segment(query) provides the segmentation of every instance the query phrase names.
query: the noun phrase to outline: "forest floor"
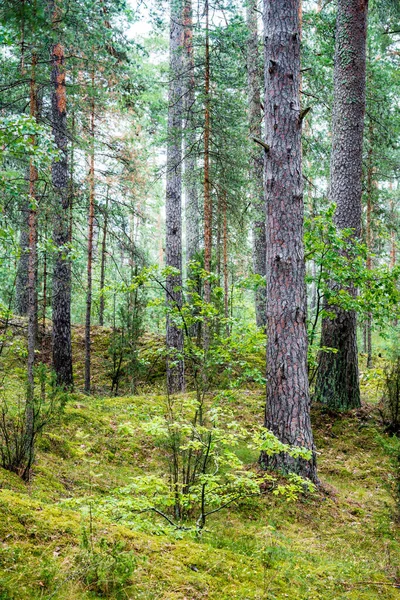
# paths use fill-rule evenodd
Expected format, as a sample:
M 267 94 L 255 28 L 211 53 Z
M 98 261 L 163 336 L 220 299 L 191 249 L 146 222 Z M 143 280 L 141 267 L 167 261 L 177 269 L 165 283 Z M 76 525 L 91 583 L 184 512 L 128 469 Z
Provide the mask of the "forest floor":
M 0 469 L 0 599 L 9 599 L 84 599 L 95 598 L 170 599 L 290 599 L 295 600 L 400 598 L 400 542 L 393 517 L 394 504 L 390 494 L 390 461 L 382 445 L 373 408 L 367 404 L 357 412 L 337 417 L 314 409 L 313 418 L 323 492 L 290 503 L 269 494 L 225 510 L 210 518 L 200 539 L 191 532 L 174 531 L 162 518 L 131 514 L 123 491 L 135 475 L 159 473 L 163 467 L 159 452 L 141 426 L 149 418 L 162 412 L 165 399 L 158 394 L 104 399 L 72 394 L 59 424 L 44 431 L 40 439 L 32 481 L 26 485 L 15 475 Z M 241 390 L 235 392 L 235 413 L 247 424 L 258 421 L 263 410 L 263 390 Z M 243 452 L 246 462 L 254 465 L 256 456 Z

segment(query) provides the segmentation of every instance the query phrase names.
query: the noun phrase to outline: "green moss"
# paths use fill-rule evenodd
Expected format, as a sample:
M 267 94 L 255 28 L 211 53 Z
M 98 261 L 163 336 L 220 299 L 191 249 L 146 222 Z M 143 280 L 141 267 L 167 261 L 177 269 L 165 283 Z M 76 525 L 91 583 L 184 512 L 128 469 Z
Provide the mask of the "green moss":
M 305 600 L 398 598 L 398 590 L 393 586 L 400 571 L 400 545 L 392 518 L 392 503 L 386 484 L 390 463 L 376 440 L 375 414 L 368 408 L 346 415 L 334 416 L 320 409 L 314 409 L 313 418 L 319 457 L 320 476 L 328 491 L 290 505 L 272 496 L 252 500 L 215 515 L 199 540 L 191 534 L 176 534 L 158 517 L 147 515 L 146 526 L 128 528 L 123 520 L 113 521 L 105 516 L 90 516 L 89 506 L 105 498 L 112 501 L 114 488 L 125 487 L 135 475 L 159 473 L 163 464 L 159 452 L 141 429 L 140 424 L 164 412 L 166 399 L 155 394 L 132 397 L 101 399 L 73 394 L 62 419 L 40 438 L 32 482 L 26 486 L 16 475 L 0 470 L 0 599 L 34 600 L 38 599 L 71 600 L 101 598 L 164 599 L 255 600 L 259 598 Z M 260 420 L 265 395 L 260 390 L 237 391 L 227 399 L 244 425 L 251 427 Z M 113 564 L 112 551 L 120 543 L 135 565 L 128 575 L 118 575 L 120 564 Z M 92 581 L 93 561 L 100 556 L 102 568 L 121 581 L 108 586 L 103 570 L 98 583 Z M 68 498 L 77 499 L 87 497 L 84 509 L 70 508 Z M 250 464 L 258 457 L 239 447 L 240 457 Z

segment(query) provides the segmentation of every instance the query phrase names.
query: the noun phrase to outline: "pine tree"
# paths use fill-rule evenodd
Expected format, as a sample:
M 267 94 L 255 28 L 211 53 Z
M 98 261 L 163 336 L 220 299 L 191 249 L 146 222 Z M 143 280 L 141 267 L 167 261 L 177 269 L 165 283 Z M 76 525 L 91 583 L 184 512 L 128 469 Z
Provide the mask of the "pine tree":
M 166 286 L 166 300 L 169 307 L 169 313 L 167 317 L 167 326 L 166 339 L 168 355 L 167 378 L 167 387 L 169 394 L 184 390 L 184 364 L 182 356 L 183 348 L 183 330 L 173 313 L 179 311 L 182 305 L 182 115 L 183 111 L 182 90 L 182 71 L 183 31 L 182 20 L 183 14 L 181 0 L 171 0 L 170 13 L 170 81 L 168 103 L 168 137 L 167 160 L 166 205 L 166 267 L 172 267 L 178 271 L 168 276 Z
M 303 238 L 303 202 L 301 152 L 301 131 L 302 119 L 299 94 L 300 82 L 300 37 L 299 2 L 293 2 L 289 5 L 283 0 L 264 0 L 265 72 L 265 171 L 267 222 L 266 226 L 267 240 L 267 397 L 265 424 L 283 443 L 307 448 L 312 454 L 311 460 L 295 459 L 284 453 L 271 457 L 262 453 L 260 460 L 262 466 L 294 471 L 317 482 L 316 463 L 310 417 L 310 402 L 307 367 L 306 295 Z
M 64 48 L 60 41 L 56 41 L 51 47 L 50 53 L 51 57 L 52 109 L 52 130 L 57 147 L 60 152 L 60 157 L 52 164 L 52 180 L 55 196 L 53 237 L 57 251 L 54 264 L 52 294 L 53 344 L 53 365 L 56 375 L 58 385 L 67 388 L 71 388 L 73 384 L 72 363 L 71 328 L 71 267 L 69 257 L 69 212 L 70 208 L 69 189 L 69 176 L 67 158 L 68 148 L 67 125 L 67 104 L 65 78 L 65 55 Z M 58 9 L 54 1 L 49 5 L 52 20 L 56 22 Z
M 366 61 L 366 37 L 368 0 L 339 0 L 337 9 L 334 78 L 334 95 L 332 132 L 330 198 L 336 205 L 335 222 L 338 229 L 352 229 L 355 240 L 361 236 L 362 155 L 365 105 Z M 315 398 L 333 409 L 344 410 L 360 407 L 360 396 L 357 339 L 357 321 L 355 311 L 342 309 L 337 307 L 328 307 L 335 312 L 334 318 L 324 318 L 322 323 L 321 344 L 322 348 L 333 348 L 334 352 L 322 350 L 319 355 L 319 362 Z M 351 289 L 352 294 L 356 295 L 356 289 Z

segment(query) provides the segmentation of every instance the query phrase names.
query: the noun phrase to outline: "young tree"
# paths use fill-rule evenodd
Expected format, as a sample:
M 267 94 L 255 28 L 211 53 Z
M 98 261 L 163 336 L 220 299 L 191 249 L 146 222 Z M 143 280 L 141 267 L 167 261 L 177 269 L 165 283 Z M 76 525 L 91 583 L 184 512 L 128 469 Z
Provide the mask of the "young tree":
M 174 319 L 172 312 L 182 306 L 182 137 L 182 114 L 183 110 L 182 93 L 182 68 L 183 34 L 182 18 L 183 14 L 181 0 L 171 0 L 170 13 L 170 79 L 168 105 L 168 135 L 167 158 L 166 207 L 166 266 L 178 270 L 167 277 L 166 290 L 166 300 L 170 310 L 167 319 L 167 326 L 166 339 L 168 355 L 167 378 L 168 393 L 183 391 L 185 383 L 184 378 L 184 363 L 181 354 L 183 350 L 183 330 Z
M 258 28 L 258 13 L 256 0 L 251 0 L 247 6 L 247 25 L 249 31 L 247 49 L 248 95 L 248 111 L 250 138 L 252 143 L 261 138 L 261 111 L 260 88 L 259 58 L 258 47 L 259 43 Z M 266 272 L 266 243 L 265 220 L 265 204 L 263 182 L 264 157 L 262 147 L 254 145 L 251 163 L 251 196 L 254 214 L 253 227 L 253 257 L 254 273 L 260 276 L 265 280 Z M 257 290 L 255 299 L 256 317 L 256 324 L 265 330 L 266 322 L 266 296 L 265 287 L 260 286 Z
M 60 153 L 60 158 L 52 163 L 52 180 L 55 196 L 53 237 L 56 250 L 53 274 L 52 312 L 53 324 L 53 365 L 59 385 L 66 388 L 71 388 L 73 383 L 71 332 L 71 269 L 68 246 L 69 240 L 69 177 L 67 159 L 68 151 L 65 70 L 64 46 L 58 41 L 51 45 L 51 56 L 52 110 L 52 129 L 55 142 Z M 52 18 L 55 22 L 57 18 L 57 8 L 54 1 L 49 6 Z
M 266 226 L 267 254 L 266 264 L 267 284 L 267 397 L 265 424 L 283 443 L 307 448 L 311 453 L 310 460 L 296 459 L 284 453 L 270 457 L 264 453 L 260 457 L 261 466 L 294 471 L 317 482 L 316 463 L 310 417 L 310 401 L 307 368 L 306 296 L 303 238 L 303 200 L 301 154 L 301 137 L 302 115 L 299 96 L 300 78 L 300 41 L 299 0 L 288 3 L 284 0 L 264 0 L 265 72 L 265 174 L 267 222 Z
M 368 0 L 339 0 L 337 10 L 334 79 L 334 97 L 332 127 L 330 199 L 336 204 L 335 223 L 339 230 L 351 228 L 356 240 L 361 234 L 362 155 L 365 105 L 366 41 Z M 334 314 L 334 318 L 324 318 L 322 323 L 321 346 L 315 395 L 316 399 L 333 409 L 346 410 L 360 406 L 360 397 L 356 321 L 356 313 L 352 310 L 346 310 L 336 307 L 328 307 Z M 323 351 L 331 347 L 334 351 Z M 356 289 L 350 291 L 355 295 Z

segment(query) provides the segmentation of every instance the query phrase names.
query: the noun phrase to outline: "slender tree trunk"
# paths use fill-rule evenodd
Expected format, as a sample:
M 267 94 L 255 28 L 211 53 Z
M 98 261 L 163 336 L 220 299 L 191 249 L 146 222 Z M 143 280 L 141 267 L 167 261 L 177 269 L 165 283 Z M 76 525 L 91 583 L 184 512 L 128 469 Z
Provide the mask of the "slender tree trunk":
M 167 294 L 166 299 L 169 310 L 167 317 L 166 341 L 168 354 L 167 375 L 167 387 L 169 394 L 183 391 L 185 386 L 183 352 L 183 325 L 179 313 L 182 303 L 182 132 L 182 113 L 183 109 L 182 94 L 182 70 L 183 30 L 182 21 L 183 13 L 181 0 L 171 0 L 170 29 L 170 77 L 168 119 L 167 176 L 166 189 L 166 265 L 177 270 L 179 274 L 169 275 L 166 282 Z
M 108 187 L 107 189 L 107 193 L 105 211 L 104 215 L 103 230 L 102 242 L 101 249 L 101 262 L 100 285 L 100 295 L 99 318 L 99 325 L 102 326 L 104 325 L 104 315 L 105 303 L 104 290 L 105 282 L 106 260 L 106 243 L 107 239 L 108 217 L 109 193 Z
M 28 312 L 28 273 L 29 251 L 29 199 L 23 197 L 21 209 L 20 232 L 20 241 L 19 239 L 20 254 L 18 262 L 16 282 L 15 309 L 16 314 L 22 316 L 26 316 Z M 21 76 L 26 75 L 25 64 L 25 0 L 21 1 L 21 49 L 20 68 Z M 30 177 L 28 168 L 27 181 Z
M 366 40 L 368 0 L 338 0 L 336 31 L 336 40 L 334 78 L 334 104 L 333 109 L 330 198 L 336 205 L 335 222 L 338 229 L 352 228 L 355 238 L 359 238 L 361 233 L 361 195 L 363 131 L 364 127 L 366 68 Z M 335 410 L 347 410 L 360 406 L 360 397 L 357 340 L 356 333 L 356 312 L 333 307 L 328 308 L 336 313 L 333 319 L 325 318 L 322 323 L 321 346 L 335 349 L 335 352 L 320 351 L 315 398 Z M 356 289 L 350 289 L 351 293 L 356 294 Z
M 205 35 L 205 76 L 204 99 L 204 269 L 208 275 L 211 271 L 212 249 L 212 202 L 210 190 L 210 156 L 209 152 L 210 138 L 210 55 L 209 32 L 209 2 L 206 0 L 205 5 L 206 28 Z M 203 341 L 204 347 L 207 351 L 210 341 L 210 324 L 206 318 L 204 324 Z M 207 304 L 211 301 L 211 284 L 208 278 L 204 282 L 204 299 Z
M 200 229 L 199 200 L 196 179 L 196 127 L 194 119 L 195 89 L 194 66 L 193 37 L 192 4 L 191 0 L 184 0 L 183 16 L 184 34 L 183 66 L 184 76 L 184 102 L 185 124 L 184 149 L 185 181 L 185 205 L 186 239 L 186 260 L 188 265 L 199 251 Z
M 369 128 L 369 144 L 367 163 L 367 200 L 366 223 L 366 236 L 367 254 L 366 267 L 369 272 L 372 268 L 372 242 L 373 244 L 372 233 L 373 189 L 374 188 L 373 173 L 374 168 L 373 161 L 373 125 L 370 119 Z M 367 364 L 367 368 L 372 368 L 372 316 L 369 312 L 365 325 L 366 325 L 366 342 Z
M 86 394 L 90 394 L 91 390 L 91 318 L 92 296 L 92 270 L 93 248 L 94 219 L 95 207 L 95 156 L 94 147 L 95 125 L 95 102 L 94 98 L 95 84 L 95 76 L 93 70 L 91 76 L 92 92 L 90 122 L 90 128 L 91 144 L 90 155 L 89 178 L 89 203 L 88 226 L 88 245 L 87 268 L 87 283 L 86 306 L 85 333 L 85 376 L 84 389 Z
M 20 254 L 18 262 L 16 284 L 15 307 L 16 314 L 22 316 L 26 316 L 28 312 L 28 273 L 29 251 L 29 221 L 30 207 L 29 200 L 24 198 L 22 202 L 20 228 L 20 238 L 19 242 L 20 250 Z
M 28 328 L 27 343 L 28 349 L 27 372 L 27 392 L 25 418 L 25 446 L 26 466 L 23 475 L 24 479 L 29 479 L 30 467 L 33 461 L 35 420 L 34 393 L 35 348 L 36 344 L 37 322 L 37 228 L 37 204 L 36 183 L 39 175 L 31 157 L 29 173 L 29 216 L 28 221 L 29 229 L 28 246 L 29 250 L 28 259 L 28 280 L 27 284 L 28 294 Z M 37 118 L 37 91 L 36 78 L 37 56 L 34 52 L 32 58 L 30 89 L 30 117 Z M 35 136 L 32 136 L 32 144 L 36 143 Z
M 251 192 L 254 218 L 253 223 L 253 265 L 254 273 L 262 277 L 265 283 L 266 271 L 266 234 L 265 203 L 263 179 L 264 159 L 264 152 L 259 145 L 254 144 L 254 138 L 261 139 L 261 110 L 260 87 L 259 56 L 258 48 L 259 40 L 257 23 L 258 19 L 257 0 L 250 0 L 247 6 L 247 23 L 249 34 L 247 48 L 248 94 L 248 112 L 250 136 L 253 144 L 253 155 L 251 159 Z M 265 329 L 266 325 L 266 286 L 257 288 L 255 299 L 256 321 L 258 327 Z
M 56 201 L 54 209 L 53 237 L 56 248 L 56 253 L 53 274 L 52 312 L 53 326 L 52 334 L 53 350 L 53 365 L 56 375 L 57 385 L 67 389 L 73 387 L 72 347 L 71 342 L 71 267 L 69 255 L 69 212 L 70 208 L 69 187 L 69 178 L 67 156 L 68 149 L 64 49 L 60 43 L 55 43 L 51 49 L 51 62 L 52 66 L 51 81 L 53 90 L 52 95 L 52 128 L 54 139 L 61 156 L 60 160 L 54 161 L 52 167 L 52 181 Z M 54 12 L 54 1 L 51 7 Z
M 284 0 L 264 0 L 265 64 L 265 124 L 267 151 L 265 164 L 266 202 L 267 222 L 266 226 L 267 246 L 266 268 L 267 278 L 267 395 L 265 426 L 270 430 L 284 443 L 309 449 L 312 454 L 311 460 L 295 459 L 284 453 L 271 457 L 264 453 L 259 457 L 262 467 L 294 471 L 317 482 L 316 461 L 310 418 L 310 402 L 307 369 L 306 293 L 303 237 L 303 201 L 301 151 L 301 122 L 299 93 L 300 79 L 300 41 L 299 0 L 294 0 L 289 3 Z
M 396 264 L 396 232 L 393 226 L 391 230 L 390 261 L 390 267 L 393 268 Z M 393 185 L 391 181 L 389 184 L 389 189 L 391 194 L 390 205 L 390 209 L 392 224 L 395 223 L 394 205 L 393 196 Z
M 229 316 L 229 293 L 228 270 L 228 253 L 227 240 L 228 236 L 227 217 L 227 206 L 226 191 L 223 194 L 223 269 L 224 291 L 224 316 L 226 320 L 226 334 L 228 337 L 230 333 L 229 322 L 228 323 Z

